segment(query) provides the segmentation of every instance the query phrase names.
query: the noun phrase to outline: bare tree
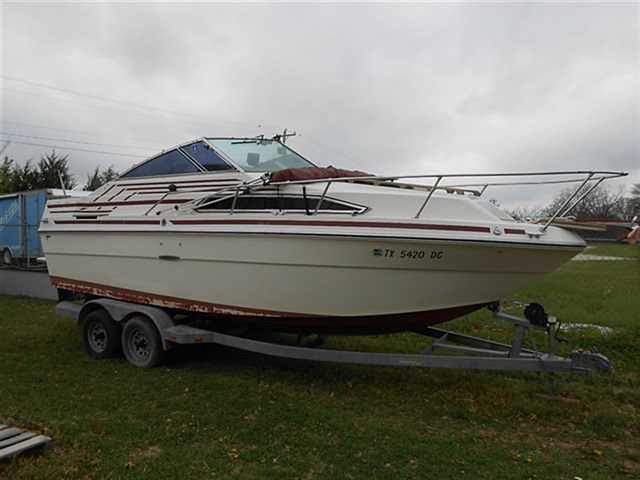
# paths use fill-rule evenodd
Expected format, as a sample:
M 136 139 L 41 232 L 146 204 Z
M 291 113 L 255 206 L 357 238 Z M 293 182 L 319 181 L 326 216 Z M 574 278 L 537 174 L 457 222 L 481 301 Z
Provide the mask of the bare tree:
M 632 186 L 631 192 L 631 196 L 628 201 L 628 217 L 631 218 L 637 215 L 640 216 L 640 183 L 639 183 Z
M 507 212 L 514 218 L 519 221 L 523 221 L 527 222 L 529 221 L 538 219 L 544 216 L 544 209 L 539 207 L 519 207 Z
M 627 200 L 624 195 L 624 188 L 613 190 L 605 186 L 601 186 L 593 190 L 590 194 L 568 213 L 568 215 L 574 216 L 580 220 L 607 219 L 625 219 L 627 211 Z M 557 211 L 572 194 L 574 190 L 568 189 L 559 193 L 544 210 L 544 215 L 551 215 Z

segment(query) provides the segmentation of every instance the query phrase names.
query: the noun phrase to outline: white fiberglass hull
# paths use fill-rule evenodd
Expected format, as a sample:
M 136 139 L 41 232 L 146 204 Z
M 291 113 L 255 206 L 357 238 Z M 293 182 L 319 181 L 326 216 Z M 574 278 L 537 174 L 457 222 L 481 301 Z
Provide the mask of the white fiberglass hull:
M 62 289 L 185 310 L 195 311 L 266 323 L 277 328 L 323 331 L 391 331 L 415 328 L 445 321 L 507 296 L 543 274 L 554 270 L 581 250 L 581 245 L 542 245 L 457 239 L 407 239 L 372 236 L 291 234 L 166 230 L 127 231 L 118 228 L 104 231 L 43 231 L 43 243 L 53 284 Z

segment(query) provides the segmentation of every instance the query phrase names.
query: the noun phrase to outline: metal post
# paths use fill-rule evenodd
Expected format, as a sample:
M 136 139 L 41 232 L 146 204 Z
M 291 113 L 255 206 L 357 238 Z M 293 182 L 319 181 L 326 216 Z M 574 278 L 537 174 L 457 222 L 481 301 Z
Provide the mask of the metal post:
M 159 205 L 161 204 L 161 202 L 172 192 L 168 192 L 165 194 L 153 204 L 150 208 L 145 211 L 144 215 L 146 216 L 154 209 Z
M 565 209 L 570 203 L 578 194 L 582 189 L 591 179 L 594 175 L 594 172 L 591 172 L 583 182 L 574 192 L 551 217 L 540 230 L 541 232 L 545 232 L 548 227 Z
M 231 216 L 234 212 L 236 205 L 239 192 L 239 188 L 236 188 L 236 190 L 233 199 L 231 208 L 229 213 Z
M 250 193 L 252 188 L 260 182 L 264 182 L 264 175 L 249 182 L 243 182 L 234 186 L 222 188 L 218 190 L 211 196 L 206 197 L 196 202 L 190 202 L 186 205 L 193 209 L 201 209 L 213 203 L 227 199 L 239 195 L 238 189 L 242 188 L 246 193 Z M 234 189 L 235 193 L 211 200 L 212 196 L 228 191 Z M 267 183 L 263 184 L 267 186 Z
M 439 176 L 430 191 L 426 199 L 418 211 L 414 218 L 419 218 L 422 212 L 426 206 L 443 177 Z
M 521 352 L 527 327 L 520 325 L 516 326 L 516 332 L 514 342 L 513 340 L 512 348 L 509 354 L 509 357 L 516 358 L 520 357 Z
M 313 216 L 317 214 L 324 199 L 332 183 L 333 182 L 327 182 L 327 184 L 323 192 L 313 213 Z
M 550 355 L 555 355 L 556 347 L 558 342 L 556 341 L 559 328 L 559 325 L 555 323 L 554 319 L 554 323 L 549 325 L 549 327 L 547 330 L 547 335 L 548 339 L 547 346 L 547 350 Z
M 307 195 L 306 186 L 303 185 L 302 189 L 305 212 L 306 215 L 311 215 L 309 208 L 308 199 Z
M 563 211 L 561 216 L 563 216 L 567 214 L 585 198 L 596 188 L 604 181 L 604 178 L 601 178 L 590 188 L 582 195 L 569 207 L 564 211 Z
M 40 209 L 40 205 L 41 195 L 37 194 L 35 197 L 35 216 L 34 218 L 36 223 L 32 227 L 37 231 L 38 227 L 39 213 L 43 211 Z M 36 241 L 34 247 L 34 252 L 36 257 L 40 257 L 43 256 L 41 242 L 37 234 L 36 237 Z M 31 268 L 30 259 L 29 257 L 27 268 Z M 46 199 L 46 193 L 46 189 L 44 195 Z M 45 203 L 47 202 L 45 198 Z
M 27 201 L 26 195 L 23 192 L 20 196 L 21 214 L 20 216 L 21 220 L 22 249 L 23 248 L 22 254 L 22 258 L 29 258 L 29 246 L 28 237 L 29 233 L 28 226 Z
M 62 174 L 60 170 L 58 170 L 58 176 L 63 192 L 63 194 L 66 198 L 66 187 Z

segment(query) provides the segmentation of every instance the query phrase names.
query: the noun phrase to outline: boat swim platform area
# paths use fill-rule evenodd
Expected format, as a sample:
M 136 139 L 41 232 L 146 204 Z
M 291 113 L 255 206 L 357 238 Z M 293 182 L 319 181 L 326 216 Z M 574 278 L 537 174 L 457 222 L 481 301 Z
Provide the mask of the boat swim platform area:
M 0 295 L 19 296 L 56 301 L 58 297 L 56 289 L 52 286 L 47 272 L 22 270 L 6 268 L 0 268 Z

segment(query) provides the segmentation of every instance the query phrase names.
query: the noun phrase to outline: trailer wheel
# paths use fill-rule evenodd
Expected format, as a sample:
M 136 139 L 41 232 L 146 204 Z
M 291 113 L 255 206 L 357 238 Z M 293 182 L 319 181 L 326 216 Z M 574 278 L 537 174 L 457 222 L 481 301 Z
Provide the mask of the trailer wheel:
M 105 310 L 99 309 L 88 313 L 84 319 L 83 326 L 83 338 L 85 350 L 89 356 L 95 359 L 101 359 L 116 356 L 120 351 L 120 346 L 121 328 L 109 315 Z
M 157 365 L 162 362 L 165 353 L 163 349 L 161 339 L 158 331 L 151 321 L 142 316 L 137 316 L 126 322 L 122 334 L 122 346 L 124 354 L 128 361 L 136 367 L 149 368 Z

